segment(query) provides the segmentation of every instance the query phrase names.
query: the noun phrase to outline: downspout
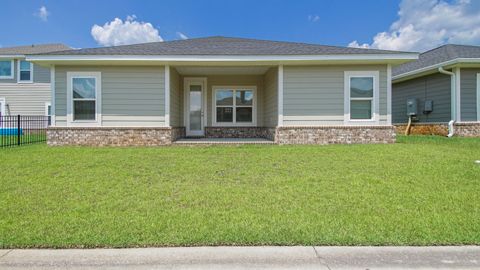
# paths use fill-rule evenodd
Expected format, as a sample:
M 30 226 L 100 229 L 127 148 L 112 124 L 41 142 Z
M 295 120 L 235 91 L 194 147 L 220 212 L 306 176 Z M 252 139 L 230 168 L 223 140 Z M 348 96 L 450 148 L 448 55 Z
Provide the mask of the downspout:
M 439 67 L 438 70 L 441 73 L 452 76 L 451 77 L 451 119 L 448 124 L 448 130 L 449 132 L 447 136 L 450 138 L 454 135 L 454 125 L 456 118 L 456 77 L 454 72 L 446 71 L 443 67 Z

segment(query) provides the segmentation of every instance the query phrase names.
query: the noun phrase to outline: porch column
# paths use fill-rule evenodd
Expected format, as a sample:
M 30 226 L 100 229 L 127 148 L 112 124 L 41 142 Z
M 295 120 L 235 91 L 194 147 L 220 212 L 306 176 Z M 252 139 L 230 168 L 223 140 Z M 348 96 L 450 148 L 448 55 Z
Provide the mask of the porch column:
M 457 122 L 461 122 L 462 121 L 461 116 L 461 72 L 459 67 L 456 67 L 454 71 L 455 73 L 455 96 L 455 100 L 456 104 L 454 108 L 455 108 L 456 112 L 455 113 L 456 118 L 455 118 Z
M 55 94 L 55 66 L 53 65 L 51 65 L 50 70 L 50 81 L 51 95 L 51 99 L 50 106 L 51 110 L 50 114 L 51 116 L 50 121 L 51 121 L 50 125 L 53 127 L 56 126 L 56 116 L 55 118 L 56 112 L 55 105 L 56 101 Z
M 283 89 L 284 85 L 283 78 L 284 75 L 283 70 L 283 65 L 279 65 L 278 68 L 278 81 L 277 85 L 278 91 L 278 124 L 276 125 L 280 126 L 283 126 Z
M 387 123 L 388 125 L 392 125 L 392 68 L 391 64 L 388 64 L 387 67 Z
M 165 86 L 164 85 L 165 97 L 165 111 L 164 115 L 165 119 L 165 126 L 169 127 L 170 125 L 170 67 L 171 66 L 167 65 L 165 67 L 165 76 L 164 80 Z

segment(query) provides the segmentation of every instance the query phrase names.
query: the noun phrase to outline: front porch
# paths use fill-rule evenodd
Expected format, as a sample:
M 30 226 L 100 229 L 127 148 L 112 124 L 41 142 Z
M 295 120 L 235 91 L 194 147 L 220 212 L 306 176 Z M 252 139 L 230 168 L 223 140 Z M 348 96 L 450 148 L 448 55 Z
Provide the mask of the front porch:
M 172 128 L 181 128 L 185 134 L 179 134 L 178 138 L 191 137 L 213 139 L 261 139 L 275 141 L 275 129 L 278 124 L 278 66 L 229 66 L 223 67 L 169 66 L 167 73 L 170 97 L 169 124 Z

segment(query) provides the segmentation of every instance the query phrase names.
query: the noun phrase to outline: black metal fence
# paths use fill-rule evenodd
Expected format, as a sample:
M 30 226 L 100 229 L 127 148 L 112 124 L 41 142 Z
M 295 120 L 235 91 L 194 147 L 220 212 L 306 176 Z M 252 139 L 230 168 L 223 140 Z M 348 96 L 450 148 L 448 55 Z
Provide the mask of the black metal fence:
M 18 146 L 27 144 L 46 142 L 46 131 L 50 121 L 49 116 L 37 116 L 17 115 L 12 116 L 0 116 L 0 147 L 7 147 Z

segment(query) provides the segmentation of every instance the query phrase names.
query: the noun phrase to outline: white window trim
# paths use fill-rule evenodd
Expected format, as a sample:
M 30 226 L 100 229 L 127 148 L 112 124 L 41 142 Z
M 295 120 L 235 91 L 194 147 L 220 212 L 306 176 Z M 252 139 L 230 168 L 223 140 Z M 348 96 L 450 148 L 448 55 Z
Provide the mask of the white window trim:
M 51 108 L 51 102 L 45 102 L 45 108 L 44 106 L 45 110 L 45 116 L 52 116 L 50 115 L 52 114 L 49 115 L 48 112 L 48 107 L 50 106 Z M 51 109 L 52 111 L 52 108 Z
M 78 126 L 81 127 L 92 127 L 101 126 L 101 72 L 67 72 L 67 126 L 72 127 Z M 95 102 L 96 109 L 95 120 L 74 120 L 73 115 L 73 89 L 72 87 L 74 78 L 95 78 Z M 87 98 L 83 100 L 88 100 Z
M 213 86 L 212 89 L 213 90 L 212 97 L 212 126 L 221 127 L 249 127 L 256 126 L 257 120 L 257 86 Z M 253 93 L 252 114 L 252 123 L 246 123 L 244 122 L 240 123 L 236 123 L 236 113 L 235 94 L 233 98 L 234 101 L 232 106 L 220 106 L 223 107 L 233 107 L 233 122 L 231 123 L 221 122 L 217 122 L 217 118 L 216 109 L 217 108 L 216 101 L 216 92 L 220 90 L 235 90 L 233 91 L 242 90 L 251 90 Z M 251 107 L 249 106 L 238 106 L 241 107 Z
M 5 116 L 6 100 L 4 97 L 0 97 L 0 110 L 1 116 Z
M 379 71 L 345 71 L 344 76 L 344 124 L 349 125 L 378 125 L 380 121 L 379 112 Z M 372 119 L 351 119 L 350 108 L 351 104 L 350 89 L 350 79 L 355 77 L 372 77 L 374 86 L 372 98 L 364 98 L 364 100 L 372 100 Z M 355 100 L 362 100 L 362 98 L 355 98 Z
M 477 121 L 480 122 L 480 73 L 477 73 L 477 75 L 476 80 L 477 78 L 476 87 L 476 105 L 477 117 Z
M 30 66 L 30 79 L 28 80 L 21 80 L 20 78 L 21 64 L 20 66 L 21 61 L 23 61 L 28 62 L 28 61 L 20 59 L 18 59 L 17 62 L 17 83 L 33 83 L 33 63 L 29 62 Z
M 7 59 L 0 59 L 0 61 L 10 61 L 11 63 L 11 75 L 9 76 L 0 76 L 0 79 L 14 79 L 14 60 L 12 59 L 13 60 Z

